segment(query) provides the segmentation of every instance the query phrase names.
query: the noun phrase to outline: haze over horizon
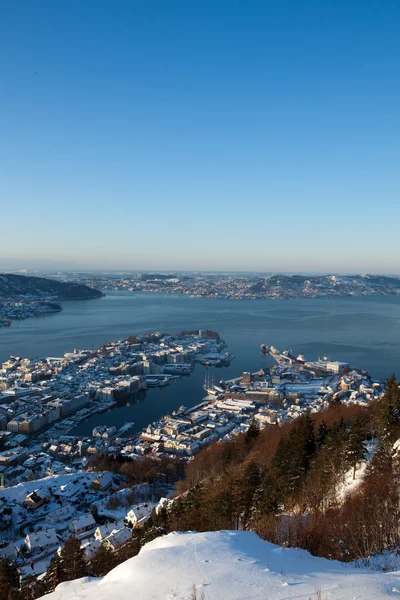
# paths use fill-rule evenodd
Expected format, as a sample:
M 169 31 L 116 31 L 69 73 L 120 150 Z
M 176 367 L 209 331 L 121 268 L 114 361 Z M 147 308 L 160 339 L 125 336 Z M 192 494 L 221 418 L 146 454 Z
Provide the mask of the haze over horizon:
M 24 0 L 4 3 L 0 11 L 1 84 L 0 211 L 1 230 L 0 269 L 121 270 L 186 270 L 292 272 L 395 273 L 399 271 L 400 180 L 398 176 L 400 127 L 400 11 L 397 1 L 300 2 L 256 1 L 248 5 L 226 1 L 187 3 L 156 0 L 85 3 L 44 1 L 35 4 Z

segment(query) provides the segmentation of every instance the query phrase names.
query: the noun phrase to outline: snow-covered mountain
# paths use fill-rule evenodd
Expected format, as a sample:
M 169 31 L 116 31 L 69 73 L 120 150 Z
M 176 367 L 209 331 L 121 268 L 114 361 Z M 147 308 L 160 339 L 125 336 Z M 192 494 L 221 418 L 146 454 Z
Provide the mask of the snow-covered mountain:
M 376 600 L 400 598 L 400 573 L 381 573 L 315 557 L 303 550 L 282 548 L 261 540 L 254 532 L 221 531 L 202 533 L 173 533 L 155 540 L 144 546 L 139 555 L 119 565 L 103 578 L 95 579 L 85 578 L 61 584 L 52 594 L 44 596 L 44 600 L 109 600 L 115 598 L 119 600 L 191 600 L 195 597 L 207 600 L 310 600 Z

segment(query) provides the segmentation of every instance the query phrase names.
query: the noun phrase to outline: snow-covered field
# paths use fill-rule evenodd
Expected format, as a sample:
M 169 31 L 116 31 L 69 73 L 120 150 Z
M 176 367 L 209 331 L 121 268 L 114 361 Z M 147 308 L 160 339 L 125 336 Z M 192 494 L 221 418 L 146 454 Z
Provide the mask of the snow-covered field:
M 194 584 L 198 599 L 213 600 L 356 600 L 376 600 L 400 598 L 400 573 L 380 573 L 312 556 L 306 551 L 279 547 L 262 540 L 253 532 L 222 531 L 203 533 L 174 533 L 157 539 L 144 546 L 139 555 L 118 566 L 102 579 L 82 579 L 61 584 L 54 593 L 44 596 L 45 600 L 109 600 L 113 598 L 120 600 L 192 600 Z

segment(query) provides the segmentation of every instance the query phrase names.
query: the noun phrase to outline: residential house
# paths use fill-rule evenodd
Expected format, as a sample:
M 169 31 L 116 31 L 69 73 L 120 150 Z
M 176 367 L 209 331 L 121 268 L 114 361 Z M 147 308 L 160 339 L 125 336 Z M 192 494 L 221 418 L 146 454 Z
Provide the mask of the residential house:
M 48 490 L 39 488 L 35 490 L 26 496 L 23 502 L 24 507 L 30 510 L 35 510 L 44 504 L 49 501 L 49 494 Z
M 27 546 L 28 550 L 32 552 L 45 550 L 51 547 L 54 547 L 58 545 L 58 542 L 55 529 L 54 528 L 50 528 L 39 531 L 33 532 L 27 535 L 25 539 L 25 545 Z
M 126 526 L 131 528 L 143 526 L 148 519 L 155 505 L 151 503 L 144 503 L 131 508 L 131 509 L 124 518 L 124 522 Z
M 124 544 L 129 541 L 132 537 L 131 530 L 126 527 L 124 527 L 118 530 L 114 530 L 104 541 L 104 544 L 114 551 L 121 547 Z
M 96 523 L 94 519 L 92 514 L 87 514 L 77 518 L 71 521 L 69 525 L 69 529 L 73 535 L 79 535 L 88 531 L 92 530 L 96 527 Z
M 105 491 L 111 488 L 113 481 L 113 477 L 112 473 L 108 472 L 104 472 L 92 482 L 91 487 L 93 489 L 99 491 Z

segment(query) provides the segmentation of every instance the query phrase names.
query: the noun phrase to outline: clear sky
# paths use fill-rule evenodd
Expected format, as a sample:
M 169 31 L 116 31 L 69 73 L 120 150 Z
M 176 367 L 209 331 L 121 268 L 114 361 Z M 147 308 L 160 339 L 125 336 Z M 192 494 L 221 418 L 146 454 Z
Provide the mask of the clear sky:
M 0 5 L 0 268 L 211 269 L 282 271 L 400 272 L 400 0 L 142 0 L 36 0 L 3 0 Z

